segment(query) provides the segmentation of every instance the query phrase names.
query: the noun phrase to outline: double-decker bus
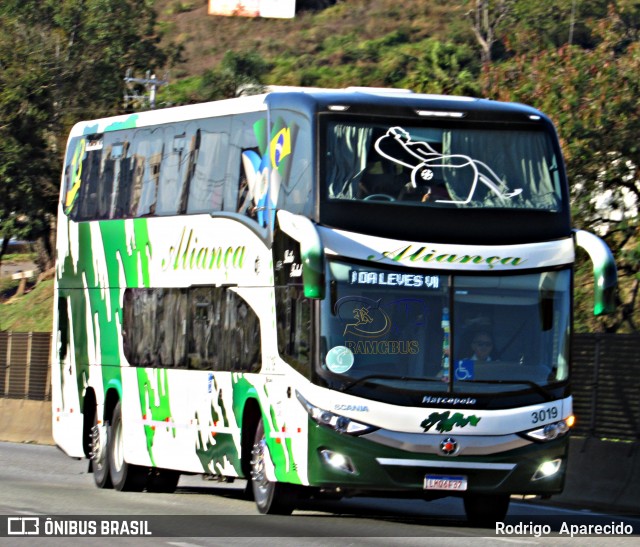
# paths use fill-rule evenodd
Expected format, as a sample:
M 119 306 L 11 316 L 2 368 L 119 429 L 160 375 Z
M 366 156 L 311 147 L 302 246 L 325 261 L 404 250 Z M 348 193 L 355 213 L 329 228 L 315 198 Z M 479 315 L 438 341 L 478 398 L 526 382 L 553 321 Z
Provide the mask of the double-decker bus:
M 511 495 L 552 495 L 562 491 L 567 464 L 568 435 L 573 420 L 570 381 L 573 271 L 576 245 L 586 248 L 595 263 L 595 314 L 612 308 L 617 275 L 609 249 L 597 236 L 571 228 L 569 193 L 558 140 L 550 119 L 531 107 L 470 98 L 422 95 L 388 90 L 355 88 L 343 90 L 281 90 L 259 95 L 78 123 L 69 135 L 59 204 L 54 342 L 52 352 L 53 433 L 56 444 L 72 457 L 87 457 L 97 486 L 123 490 L 174 491 L 181 473 L 245 479 L 261 513 L 289 514 L 303 499 L 328 496 L 462 497 L 469 520 L 483 522 L 504 519 Z

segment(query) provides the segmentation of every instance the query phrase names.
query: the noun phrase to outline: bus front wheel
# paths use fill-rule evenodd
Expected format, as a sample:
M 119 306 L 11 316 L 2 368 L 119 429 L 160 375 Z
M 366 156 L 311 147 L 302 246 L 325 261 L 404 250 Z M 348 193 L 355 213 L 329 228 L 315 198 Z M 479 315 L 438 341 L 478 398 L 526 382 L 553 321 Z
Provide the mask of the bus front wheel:
M 296 495 L 293 485 L 269 481 L 266 474 L 266 460 L 268 456 L 263 421 L 260 420 L 256 432 L 254 443 L 251 454 L 251 482 L 255 503 L 260 513 L 267 514 L 289 515 L 294 510 Z
M 147 468 L 129 464 L 124 460 L 124 444 L 121 411 L 121 403 L 118 402 L 113 413 L 110 438 L 108 444 L 108 455 L 110 475 L 114 488 L 119 491 L 142 491 L 145 486 L 148 473 Z
M 471 494 L 464 497 L 464 506 L 467 518 L 470 524 L 480 527 L 495 527 L 496 522 L 502 522 L 505 518 L 509 507 L 510 497 L 508 494 L 482 495 L 478 494 L 474 495 Z

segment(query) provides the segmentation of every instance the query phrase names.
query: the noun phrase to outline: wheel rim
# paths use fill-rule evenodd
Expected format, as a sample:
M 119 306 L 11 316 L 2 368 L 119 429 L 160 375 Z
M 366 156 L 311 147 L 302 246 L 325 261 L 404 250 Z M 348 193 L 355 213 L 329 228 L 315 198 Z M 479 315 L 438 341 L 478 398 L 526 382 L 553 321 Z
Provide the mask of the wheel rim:
M 254 494 L 255 500 L 258 505 L 264 504 L 268 498 L 269 494 L 270 484 L 266 476 L 265 456 L 266 444 L 264 437 L 255 443 L 252 450 L 252 467 L 251 476 L 254 489 Z
M 103 471 L 105 468 L 105 462 L 107 441 L 106 434 L 106 427 L 97 424 L 93 426 L 91 434 L 91 458 L 94 464 L 99 471 Z
M 120 472 L 124 464 L 122 436 L 122 429 L 120 423 L 118 422 L 113 429 L 112 434 L 112 442 L 113 446 L 112 457 L 112 462 L 114 467 L 117 472 Z

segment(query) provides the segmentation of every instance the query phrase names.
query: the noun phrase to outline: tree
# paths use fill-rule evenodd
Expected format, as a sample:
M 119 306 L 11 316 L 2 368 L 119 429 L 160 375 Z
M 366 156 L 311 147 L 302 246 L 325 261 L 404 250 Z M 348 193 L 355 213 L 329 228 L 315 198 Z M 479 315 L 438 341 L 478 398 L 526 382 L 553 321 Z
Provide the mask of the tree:
M 467 14 L 471 21 L 471 27 L 475 37 L 480 47 L 482 65 L 491 62 L 495 45 L 499 40 L 498 33 L 502 23 L 508 16 L 512 8 L 513 0 L 472 0 L 473 7 Z
M 53 251 L 50 245 L 62 153 L 70 126 L 80 119 L 106 116 L 120 112 L 126 68 L 153 69 L 164 65 L 168 58 L 158 46 L 159 37 L 155 32 L 155 12 L 145 0 L 4 0 L 0 7 L 0 144 L 3 159 L 0 168 L 0 193 L 3 197 L 0 207 L 0 233 L 17 236 L 19 229 L 24 236 L 38 240 L 42 252 L 38 262 L 43 269 L 53 265 Z
M 239 52 L 227 51 L 219 67 L 205 72 L 198 92 L 200 100 L 216 100 L 237 97 L 243 94 L 255 94 L 264 91 L 263 79 L 270 66 L 255 52 Z
M 57 162 L 51 153 L 52 143 L 45 130 L 51 115 L 50 75 L 46 62 L 48 45 L 32 26 L 0 17 L 0 36 L 13 39 L 0 41 L 0 120 L 0 196 L 0 235 L 4 243 L 0 251 L 0 261 L 11 236 L 31 240 L 43 239 L 48 247 L 50 214 L 55 209 L 54 166 Z
M 640 106 L 637 99 L 640 94 L 640 41 L 630 41 L 626 26 L 613 8 L 608 17 L 594 30 L 598 43 L 592 50 L 569 46 L 517 57 L 509 61 L 486 68 L 483 78 L 486 94 L 499 100 L 514 100 L 534 105 L 549 115 L 557 125 L 566 159 L 571 191 L 574 224 L 605 234 L 615 255 L 621 279 L 621 305 L 617 315 L 599 326 L 614 331 L 622 329 L 637 330 L 639 323 L 640 250 L 637 245 L 638 229 L 638 207 L 640 203 L 640 150 L 637 139 L 640 132 Z
M 503 38 L 512 52 L 517 54 L 535 50 L 542 51 L 556 48 L 566 45 L 577 45 L 584 48 L 593 48 L 599 39 L 594 34 L 595 22 L 607 17 L 607 7 L 611 0 L 515 0 L 511 10 L 502 27 Z
M 479 67 L 469 46 L 456 44 L 449 42 L 444 43 L 434 39 L 427 39 L 423 45 L 423 52 L 406 78 L 401 80 L 401 84 L 417 92 L 478 96 L 480 92 L 480 87 L 478 83 Z

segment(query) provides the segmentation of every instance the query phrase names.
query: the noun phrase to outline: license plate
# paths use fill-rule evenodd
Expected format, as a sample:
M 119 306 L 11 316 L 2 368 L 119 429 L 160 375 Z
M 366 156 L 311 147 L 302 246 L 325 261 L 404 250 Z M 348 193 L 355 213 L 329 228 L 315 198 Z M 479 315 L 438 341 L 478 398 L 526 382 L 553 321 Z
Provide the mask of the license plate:
M 426 475 L 424 482 L 424 489 L 429 490 L 463 491 L 467 490 L 467 477 L 465 476 L 428 475 Z

